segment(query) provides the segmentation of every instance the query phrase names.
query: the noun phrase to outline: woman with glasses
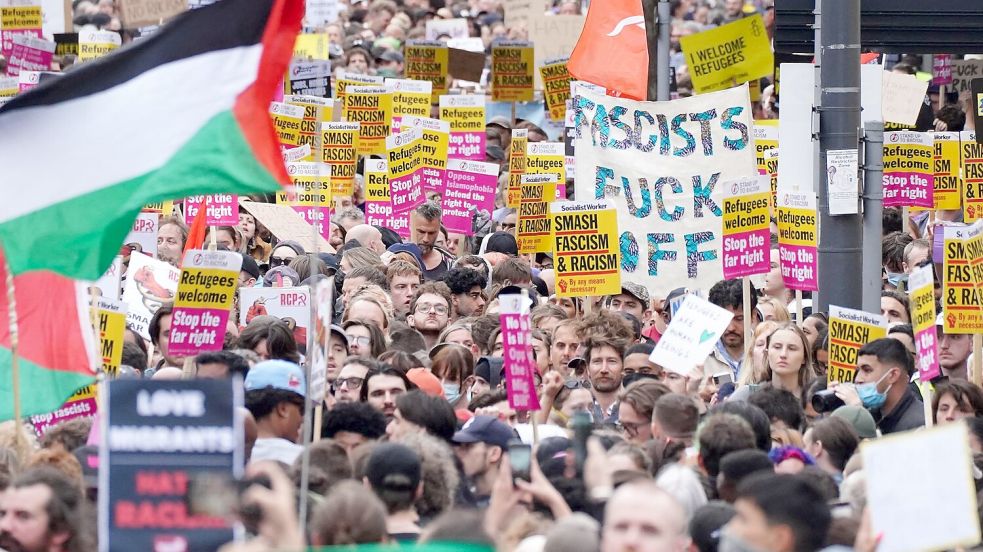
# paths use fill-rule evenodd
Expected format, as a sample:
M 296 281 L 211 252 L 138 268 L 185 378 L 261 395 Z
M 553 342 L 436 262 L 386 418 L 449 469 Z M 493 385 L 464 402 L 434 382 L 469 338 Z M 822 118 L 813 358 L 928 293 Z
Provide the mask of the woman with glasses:
M 377 358 L 386 351 L 386 342 L 385 337 L 381 330 L 374 324 L 363 320 L 348 320 L 342 325 L 349 342 L 349 354 L 357 356 L 363 356 L 371 358 Z
M 273 249 L 269 259 L 269 268 L 271 269 L 280 266 L 286 266 L 296 257 L 305 253 L 303 246 L 296 242 L 291 240 L 279 242 Z

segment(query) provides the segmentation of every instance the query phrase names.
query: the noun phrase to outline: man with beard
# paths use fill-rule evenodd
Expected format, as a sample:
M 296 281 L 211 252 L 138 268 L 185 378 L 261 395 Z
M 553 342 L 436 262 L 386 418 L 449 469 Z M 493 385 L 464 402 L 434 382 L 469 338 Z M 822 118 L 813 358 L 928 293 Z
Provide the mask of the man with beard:
M 370 369 L 366 374 L 360 392 L 360 401 L 368 404 L 383 414 L 386 418 L 387 425 L 394 418 L 396 407 L 396 399 L 404 393 L 417 388 L 402 371 L 389 365 L 382 365 Z
M 423 278 L 429 281 L 441 279 L 448 270 L 452 261 L 443 251 L 434 246 L 440 234 L 441 220 L 441 209 L 437 203 L 429 201 L 417 207 L 411 214 L 412 241 L 420 248 L 423 264 Z
M 617 399 L 621 388 L 623 376 L 623 357 L 628 343 L 620 339 L 605 338 L 601 336 L 595 336 L 588 340 L 585 355 L 588 375 L 593 391 L 594 400 L 593 411 L 593 418 L 596 423 L 607 424 L 617 423 L 619 415 L 619 403 Z
M 81 552 L 94 549 L 94 543 L 88 543 L 89 535 L 81 522 L 85 505 L 84 498 L 78 484 L 74 483 L 59 471 L 48 467 L 38 467 L 20 474 L 0 496 L 0 549 L 10 552 Z
M 483 294 L 483 290 L 487 282 L 484 276 L 471 268 L 454 268 L 445 275 L 444 281 L 450 290 L 453 297 L 453 304 L 456 314 L 456 318 L 479 316 L 483 314 L 486 302 Z
M 442 282 L 426 282 L 419 287 L 412 303 L 407 319 L 407 324 L 422 334 L 428 350 L 437 344 L 439 335 L 448 324 L 453 314 L 452 309 L 453 300 L 450 289 Z
M 704 377 L 708 377 L 724 372 L 731 372 L 736 382 L 744 355 L 744 324 L 742 283 L 740 279 L 732 279 L 719 281 L 709 290 L 708 299 L 711 303 L 729 311 L 734 315 L 720 339 L 704 363 Z M 750 300 L 752 313 L 754 312 L 757 304 L 756 291 L 752 287 Z M 751 327 L 752 332 L 757 323 L 756 316 L 752 314 Z

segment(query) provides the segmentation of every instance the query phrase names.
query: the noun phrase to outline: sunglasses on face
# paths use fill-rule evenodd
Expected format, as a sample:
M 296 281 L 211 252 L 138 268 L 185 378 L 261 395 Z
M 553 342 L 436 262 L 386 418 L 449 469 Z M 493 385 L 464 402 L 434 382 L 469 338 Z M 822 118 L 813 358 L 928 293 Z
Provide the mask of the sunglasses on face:
M 272 269 L 272 267 L 282 266 L 288 264 L 291 259 L 286 259 L 279 257 L 272 256 L 269 260 L 269 265 Z

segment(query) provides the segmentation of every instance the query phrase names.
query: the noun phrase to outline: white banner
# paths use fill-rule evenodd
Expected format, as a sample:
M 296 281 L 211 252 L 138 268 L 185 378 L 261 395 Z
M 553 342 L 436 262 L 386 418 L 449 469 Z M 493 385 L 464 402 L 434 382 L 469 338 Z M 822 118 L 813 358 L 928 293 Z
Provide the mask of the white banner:
M 618 212 L 623 279 L 666 293 L 677 287 L 707 289 L 722 278 L 721 229 L 723 182 L 757 175 L 752 129 L 753 125 L 747 85 L 669 102 L 639 102 L 582 91 L 573 101 L 577 169 L 575 182 L 577 201 L 611 198 Z

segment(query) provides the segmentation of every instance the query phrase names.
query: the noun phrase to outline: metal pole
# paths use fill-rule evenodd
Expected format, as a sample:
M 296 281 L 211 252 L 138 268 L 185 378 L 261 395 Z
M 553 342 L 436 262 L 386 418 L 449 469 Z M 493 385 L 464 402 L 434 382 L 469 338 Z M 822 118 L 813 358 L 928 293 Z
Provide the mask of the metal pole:
M 817 0 L 816 4 L 820 23 L 816 38 L 819 45 L 819 101 L 816 108 L 819 113 L 819 161 L 817 166 L 819 191 L 819 276 L 824 284 L 814 299 L 814 308 L 818 311 L 827 311 L 830 303 L 850 308 L 862 308 L 862 289 L 859 279 L 862 273 L 862 218 L 861 214 L 830 216 L 827 190 L 826 151 L 859 148 L 860 109 L 860 0 L 839 0 L 827 3 Z M 822 9 L 825 3 L 831 9 Z
M 656 99 L 659 101 L 668 101 L 670 97 L 669 63 L 670 51 L 671 19 L 670 2 L 667 0 L 658 0 L 657 10 L 658 20 L 658 25 L 657 64 L 658 68 L 657 75 L 657 95 Z
M 653 101 L 657 99 L 657 76 L 659 73 L 659 67 L 658 62 L 660 54 L 658 50 L 660 23 L 657 19 L 657 5 L 660 0 L 642 0 L 643 15 L 645 20 L 646 43 L 648 58 L 646 100 Z
M 880 307 L 881 271 L 881 249 L 883 198 L 882 176 L 883 170 L 883 123 L 878 121 L 869 121 L 864 124 L 864 154 L 863 169 L 864 173 L 862 201 L 863 207 L 863 266 L 862 270 L 863 310 L 869 312 L 879 312 Z

